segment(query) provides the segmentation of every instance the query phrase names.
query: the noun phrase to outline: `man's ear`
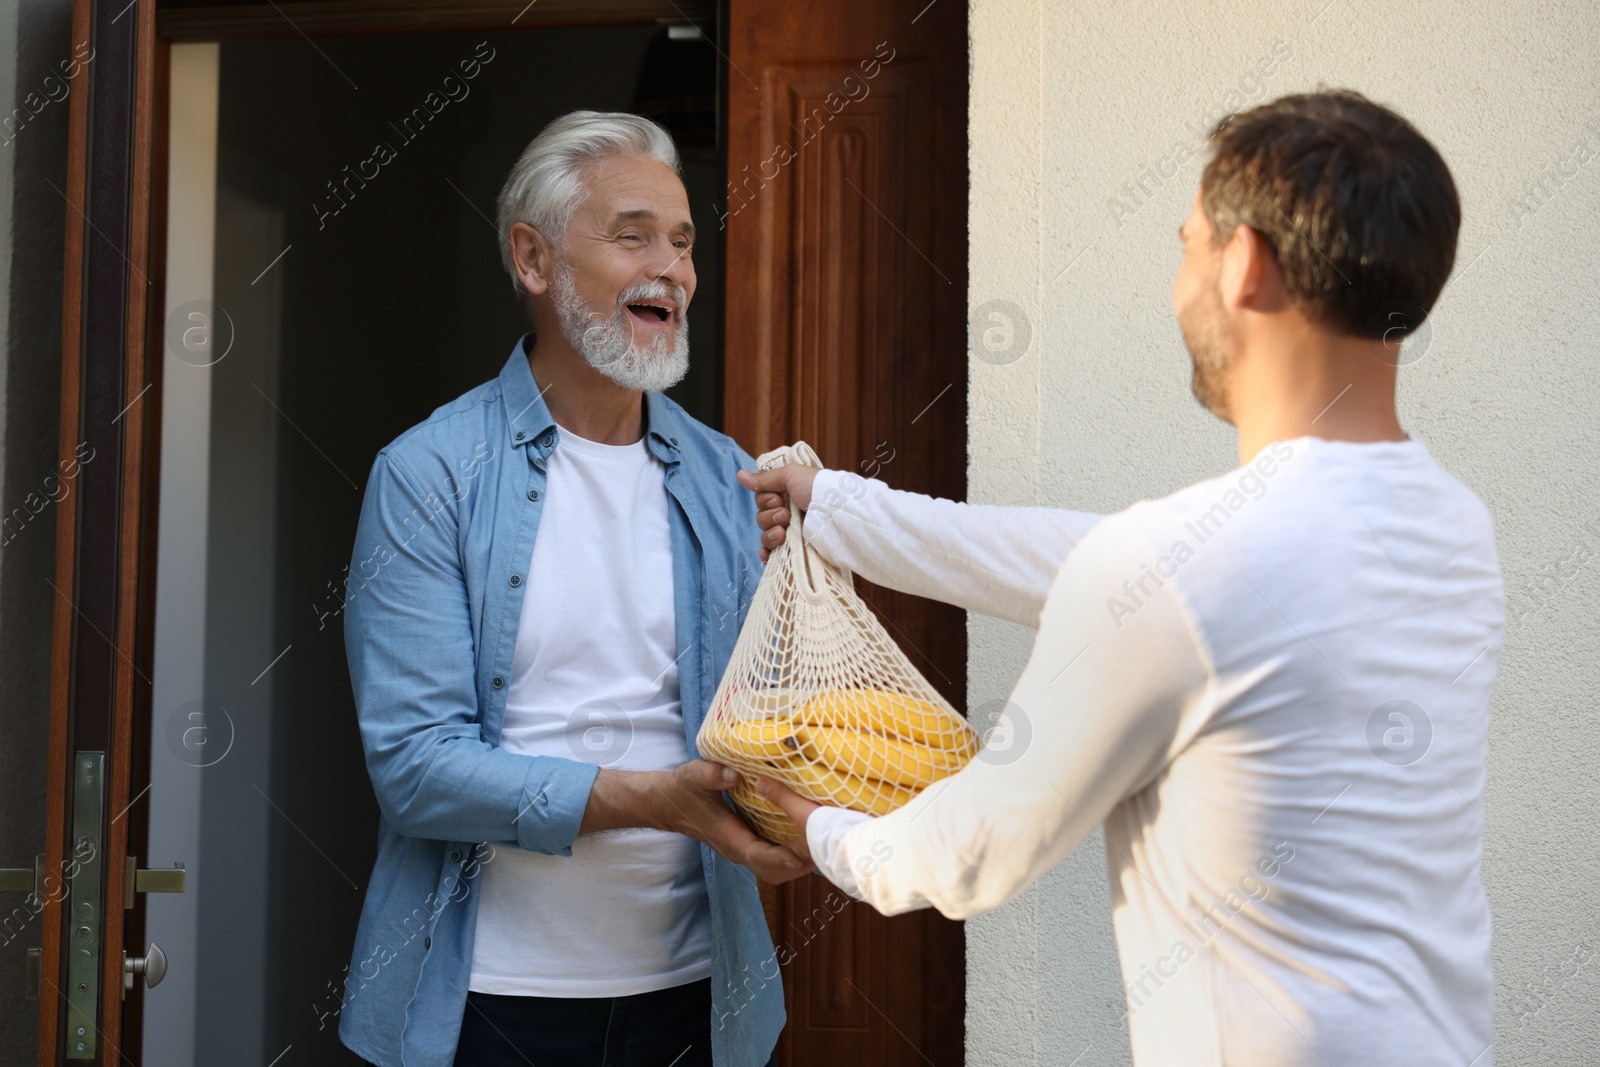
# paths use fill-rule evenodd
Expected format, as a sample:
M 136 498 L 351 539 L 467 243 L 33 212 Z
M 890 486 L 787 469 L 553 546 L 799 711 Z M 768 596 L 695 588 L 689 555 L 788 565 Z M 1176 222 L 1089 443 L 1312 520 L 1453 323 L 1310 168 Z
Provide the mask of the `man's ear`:
M 1224 306 L 1234 310 L 1245 309 L 1261 312 L 1280 310 L 1284 302 L 1284 290 L 1276 256 L 1266 239 L 1249 225 L 1239 224 L 1221 251 L 1222 261 L 1219 273 L 1219 289 Z
M 539 295 L 547 291 L 553 277 L 556 259 L 554 248 L 541 232 L 527 223 L 519 222 L 513 224 L 508 234 L 514 267 L 524 289 L 529 295 Z

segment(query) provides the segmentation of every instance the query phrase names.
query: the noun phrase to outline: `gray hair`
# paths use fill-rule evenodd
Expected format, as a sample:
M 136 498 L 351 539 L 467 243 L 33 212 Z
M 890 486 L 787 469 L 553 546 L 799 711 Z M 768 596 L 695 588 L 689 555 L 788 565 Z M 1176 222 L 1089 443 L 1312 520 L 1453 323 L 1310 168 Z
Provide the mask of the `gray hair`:
M 524 221 L 560 247 L 564 247 L 566 232 L 574 214 L 587 196 L 586 171 L 592 164 L 616 156 L 633 153 L 648 155 L 681 174 L 678 151 L 668 132 L 650 120 L 630 113 L 576 110 L 551 121 L 528 145 L 506 179 L 496 203 L 501 261 L 517 292 L 523 292 L 510 249 L 509 232 L 513 224 Z

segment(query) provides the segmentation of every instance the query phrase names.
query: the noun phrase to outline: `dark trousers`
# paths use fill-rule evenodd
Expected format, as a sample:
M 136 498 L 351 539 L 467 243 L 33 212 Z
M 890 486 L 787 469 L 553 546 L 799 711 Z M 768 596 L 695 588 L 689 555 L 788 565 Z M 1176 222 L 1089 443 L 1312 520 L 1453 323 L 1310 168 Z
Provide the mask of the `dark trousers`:
M 675 987 L 627 996 L 607 998 L 565 998 L 469 993 L 453 1067 L 618 1067 L 712 1067 L 710 1036 L 710 978 Z

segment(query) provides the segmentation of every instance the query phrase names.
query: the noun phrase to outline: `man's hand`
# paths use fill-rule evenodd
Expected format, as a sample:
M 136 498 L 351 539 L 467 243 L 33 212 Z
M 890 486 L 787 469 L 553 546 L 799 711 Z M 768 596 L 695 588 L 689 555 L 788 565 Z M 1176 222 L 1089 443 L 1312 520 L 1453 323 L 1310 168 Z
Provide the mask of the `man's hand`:
M 744 865 L 766 882 L 779 883 L 805 875 L 811 867 L 789 850 L 759 839 L 722 797 L 721 791 L 739 782 L 735 771 L 705 760 L 693 760 L 668 771 L 631 771 L 602 769 L 596 779 L 579 833 L 625 827 L 645 827 L 680 833 L 707 844 L 726 859 Z
M 693 760 L 674 769 L 659 791 L 669 829 L 704 842 L 725 858 L 745 866 L 764 881 L 775 884 L 794 879 L 807 873 L 811 868 L 790 850 L 763 840 L 752 831 L 738 814 L 723 801 L 721 791 L 738 783 L 739 775 L 733 769 L 705 760 Z
M 758 793 L 784 811 L 800 830 L 799 836 L 782 846 L 803 862 L 805 869 L 810 870 L 814 865 L 809 849 L 806 831 L 809 816 L 821 806 L 796 793 L 780 782 L 769 778 L 757 779 L 755 788 Z
M 802 464 L 788 464 L 765 472 L 738 472 L 737 477 L 741 485 L 757 493 L 758 525 L 763 532 L 761 558 L 766 562 L 771 551 L 783 543 L 791 516 L 789 506 L 804 512 L 811 502 L 813 481 L 821 469 Z M 783 500 L 786 493 L 788 497 L 788 504 Z

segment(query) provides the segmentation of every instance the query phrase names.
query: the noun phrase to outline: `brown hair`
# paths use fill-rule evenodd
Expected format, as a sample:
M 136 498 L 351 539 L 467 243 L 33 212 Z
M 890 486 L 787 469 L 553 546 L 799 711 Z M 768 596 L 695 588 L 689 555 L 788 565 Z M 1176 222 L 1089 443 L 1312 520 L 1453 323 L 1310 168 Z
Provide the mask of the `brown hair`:
M 1273 249 L 1288 294 L 1311 320 L 1338 332 L 1379 339 L 1420 326 L 1454 267 L 1461 206 L 1450 172 L 1436 149 L 1404 118 L 1350 90 L 1333 90 L 1286 96 L 1221 120 L 1209 135 L 1213 152 L 1202 174 L 1201 204 L 1218 242 L 1225 241 L 1241 223 L 1257 231 Z

